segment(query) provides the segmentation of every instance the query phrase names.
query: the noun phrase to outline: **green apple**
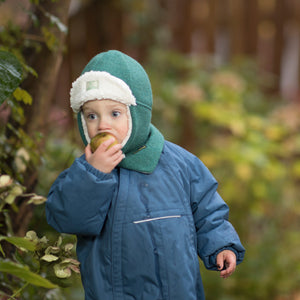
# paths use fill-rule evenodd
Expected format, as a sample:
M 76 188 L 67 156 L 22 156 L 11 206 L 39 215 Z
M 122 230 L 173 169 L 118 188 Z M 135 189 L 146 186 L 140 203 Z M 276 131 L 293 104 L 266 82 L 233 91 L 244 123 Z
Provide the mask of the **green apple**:
M 114 138 L 115 140 L 107 149 L 111 148 L 113 145 L 118 144 L 118 142 L 116 138 L 112 134 L 105 132 L 103 132 L 96 135 L 92 138 L 90 144 L 92 153 L 93 152 L 95 152 L 98 147 L 105 141 L 109 139 Z

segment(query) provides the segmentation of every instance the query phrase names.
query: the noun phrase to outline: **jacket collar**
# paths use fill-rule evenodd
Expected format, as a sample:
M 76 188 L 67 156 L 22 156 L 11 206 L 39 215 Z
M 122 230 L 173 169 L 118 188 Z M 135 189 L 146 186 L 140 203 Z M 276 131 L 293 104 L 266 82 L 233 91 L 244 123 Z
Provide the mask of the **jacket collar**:
M 164 137 L 160 132 L 155 126 L 151 124 L 150 127 L 150 132 L 147 140 L 144 145 L 137 150 L 132 152 L 126 153 L 126 156 L 119 165 L 119 167 L 147 174 L 151 174 L 156 167 L 159 161 L 164 145 Z

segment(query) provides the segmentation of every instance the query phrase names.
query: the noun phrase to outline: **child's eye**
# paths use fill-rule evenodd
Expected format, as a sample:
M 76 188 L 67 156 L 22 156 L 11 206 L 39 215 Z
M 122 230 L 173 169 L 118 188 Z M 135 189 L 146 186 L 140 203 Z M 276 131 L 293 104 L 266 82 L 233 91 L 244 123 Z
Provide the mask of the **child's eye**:
M 87 119 L 91 120 L 95 120 L 97 118 L 96 114 L 92 113 L 90 113 L 87 115 Z
M 119 111 L 112 111 L 112 116 L 115 117 L 116 117 L 120 116 L 121 112 Z

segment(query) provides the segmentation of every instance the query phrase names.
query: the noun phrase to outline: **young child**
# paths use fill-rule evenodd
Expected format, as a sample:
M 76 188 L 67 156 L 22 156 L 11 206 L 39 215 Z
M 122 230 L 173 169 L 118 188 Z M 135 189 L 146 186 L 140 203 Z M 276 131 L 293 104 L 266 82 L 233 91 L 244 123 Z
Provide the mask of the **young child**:
M 86 145 L 85 154 L 75 160 L 71 167 L 60 174 L 51 188 L 46 205 L 47 222 L 58 231 L 77 235 L 77 255 L 81 265 L 81 273 L 86 300 L 204 300 L 204 293 L 200 273 L 198 255 L 209 270 L 220 270 L 220 276 L 226 278 L 234 272 L 236 265 L 242 261 L 245 251 L 234 228 L 228 221 L 228 207 L 217 192 L 217 182 L 199 159 L 184 149 L 165 140 L 160 132 L 151 124 L 152 92 L 147 74 L 138 62 L 119 51 L 113 50 L 96 55 L 87 65 L 78 79 L 73 83 L 71 91 L 71 107 L 78 117 L 78 124 L 83 141 Z M 115 136 L 118 144 L 111 146 L 115 138 L 107 139 L 93 154 L 89 143 L 92 137 L 101 132 L 107 132 Z

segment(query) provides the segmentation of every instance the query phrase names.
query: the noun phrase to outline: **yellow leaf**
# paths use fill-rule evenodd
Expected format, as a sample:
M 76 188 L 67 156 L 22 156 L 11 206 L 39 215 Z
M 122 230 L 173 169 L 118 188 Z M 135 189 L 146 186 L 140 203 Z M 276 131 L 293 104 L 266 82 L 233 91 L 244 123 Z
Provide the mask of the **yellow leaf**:
M 30 94 L 25 90 L 20 88 L 19 86 L 14 92 L 13 95 L 14 96 L 16 100 L 21 101 L 25 104 L 27 104 L 31 105 L 32 103 L 32 98 Z

